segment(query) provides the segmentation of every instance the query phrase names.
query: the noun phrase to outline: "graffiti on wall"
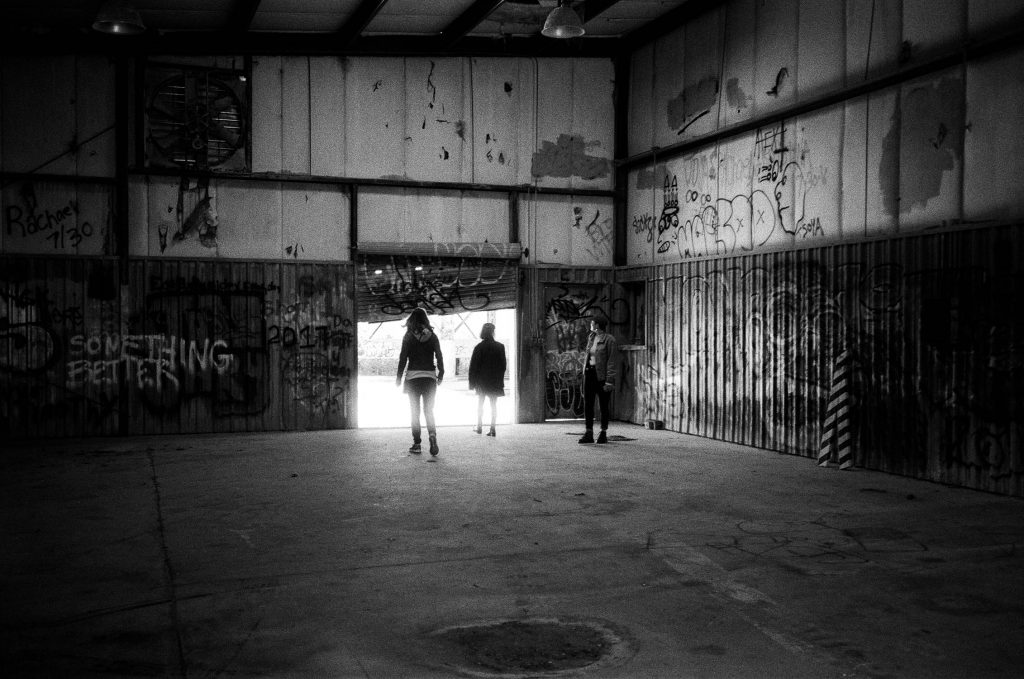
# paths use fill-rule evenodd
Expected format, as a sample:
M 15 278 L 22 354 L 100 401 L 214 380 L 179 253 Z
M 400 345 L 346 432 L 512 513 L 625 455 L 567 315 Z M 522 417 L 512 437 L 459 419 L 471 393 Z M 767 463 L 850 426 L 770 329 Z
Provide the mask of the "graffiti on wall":
M 175 265 L 132 277 L 133 284 L 119 290 L 117 264 L 102 263 L 70 263 L 67 270 L 35 271 L 28 264 L 12 268 L 0 282 L 0 411 L 6 435 L 22 437 L 117 433 L 125 426 L 136 434 L 157 430 L 204 431 L 217 428 L 217 421 L 232 418 L 232 427 L 259 429 L 268 415 L 277 426 L 343 426 L 350 414 L 351 372 L 355 361 L 352 328 L 352 306 L 333 271 L 299 275 L 283 289 L 274 264 L 269 266 L 275 282 L 200 276 L 175 276 Z M 144 263 L 132 267 L 140 274 Z
M 353 366 L 351 362 L 355 347 L 352 318 L 347 314 L 330 311 L 329 301 L 336 297 L 335 283 L 331 278 L 322 276 L 302 276 L 298 282 L 296 291 L 289 300 L 268 304 L 265 315 L 268 321 L 267 344 L 279 346 L 284 359 L 282 364 L 285 380 L 291 390 L 291 397 L 301 407 L 306 408 L 316 416 L 334 415 L 339 416 L 349 412 Z
M 807 149 L 792 149 L 785 122 L 757 130 L 749 157 L 718 156 L 718 152 L 700 153 L 683 160 L 676 173 L 664 172 L 660 193 L 661 210 L 654 214 L 642 212 L 632 215 L 631 226 L 635 240 L 653 245 L 660 261 L 684 260 L 701 257 L 739 254 L 760 248 L 789 246 L 827 236 L 821 217 L 809 209 L 809 193 L 831 183 L 828 168 L 816 166 L 809 162 Z M 653 172 L 639 174 L 637 188 L 654 188 L 652 180 Z M 736 184 L 751 187 L 733 195 L 720 195 Z
M 359 261 L 360 318 L 366 321 L 377 317 L 399 317 L 407 314 L 417 307 L 425 309 L 429 314 L 444 314 L 479 311 L 491 306 L 493 286 L 514 285 L 519 274 L 516 262 L 506 259 L 484 259 L 472 257 L 432 257 L 364 256 Z
M 3 222 L 6 250 L 33 251 L 41 254 L 58 253 L 79 253 L 102 254 L 109 247 L 106 238 L 108 216 L 94 214 L 80 197 L 68 197 L 66 190 L 54 191 L 48 187 L 31 182 L 21 182 L 5 189 L 3 199 L 4 208 Z
M 552 285 L 545 288 L 544 334 L 545 338 L 545 387 L 546 417 L 550 419 L 581 417 L 583 412 L 582 374 L 590 328 L 590 318 L 601 317 L 608 319 L 610 329 L 628 327 L 631 323 L 631 311 L 629 301 L 623 297 L 612 297 L 607 294 L 605 286 L 580 285 Z
M 666 280 L 680 306 L 656 319 L 656 336 L 678 336 L 674 347 L 657 345 L 649 361 L 636 364 L 631 375 L 635 398 L 634 417 L 665 417 L 671 429 L 724 437 L 723 423 L 743 423 L 743 442 L 814 457 L 828 401 L 832 367 L 839 354 L 848 350 L 855 358 L 851 388 L 857 464 L 904 474 L 998 490 L 1024 482 L 1024 452 L 1016 445 L 1024 417 L 1024 349 L 1019 320 L 1005 311 L 1018 305 L 1024 277 L 1013 270 L 1012 247 L 1005 247 L 1004 263 L 961 263 L 943 268 L 911 267 L 899 260 L 846 261 L 837 266 L 811 257 L 770 267 L 751 265 L 751 260 L 724 260 L 711 270 Z
M 603 215 L 600 209 L 595 209 L 592 217 L 587 214 L 587 210 L 580 206 L 573 206 L 573 234 L 579 234 L 580 238 L 574 238 L 573 244 L 585 253 L 589 261 L 602 263 L 610 261 L 614 235 L 613 222 L 611 215 Z
M 214 417 L 261 413 L 269 406 L 268 361 L 260 341 L 263 323 L 260 313 L 264 298 L 260 291 L 224 290 L 214 293 L 210 292 L 217 284 L 191 280 L 191 292 L 165 284 L 159 277 L 151 277 L 142 308 L 129 315 L 127 328 L 143 337 L 147 333 L 157 333 L 170 339 L 167 347 L 155 342 L 147 355 L 168 378 L 139 385 L 139 398 L 151 414 L 163 416 L 173 415 L 187 404 L 199 402 Z M 196 362 L 186 350 L 188 346 L 216 347 L 217 362 Z
M 162 254 L 170 245 L 194 238 L 203 246 L 209 248 L 216 248 L 219 217 L 214 206 L 214 197 L 210 193 L 208 177 L 202 177 L 194 182 L 186 177 L 182 177 L 179 183 L 176 205 L 166 205 L 165 214 L 158 220 L 157 229 L 159 247 Z

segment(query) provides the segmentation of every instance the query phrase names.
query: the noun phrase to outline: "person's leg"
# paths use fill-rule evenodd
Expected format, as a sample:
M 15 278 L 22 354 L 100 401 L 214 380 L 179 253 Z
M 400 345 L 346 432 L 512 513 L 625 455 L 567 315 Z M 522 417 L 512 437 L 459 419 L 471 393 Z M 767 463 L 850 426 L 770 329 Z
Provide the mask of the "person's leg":
M 432 380 L 428 380 L 423 392 L 423 408 L 430 445 L 430 455 L 437 455 L 439 451 L 436 436 L 436 430 L 434 414 L 434 406 L 436 395 L 436 382 Z
M 485 397 L 483 393 L 478 394 L 477 413 L 477 425 L 474 431 L 478 434 L 482 433 L 482 425 L 483 415 L 484 401 Z
M 596 376 L 592 370 L 586 370 L 584 376 L 583 384 L 584 398 L 585 433 L 578 443 L 592 443 L 594 440 L 593 436 L 594 404 L 595 398 L 597 391 Z
M 408 393 L 411 416 L 411 427 L 413 442 L 410 452 L 416 453 L 420 453 L 421 435 L 421 426 L 420 421 L 421 417 L 420 406 L 420 395 L 414 387 L 410 386 Z
M 598 387 L 597 393 L 601 414 L 601 430 L 597 439 L 597 443 L 607 443 L 607 430 L 609 422 L 609 408 L 611 393 L 605 390 L 603 385 Z
M 489 395 L 490 407 L 490 425 L 489 436 L 496 436 L 496 425 L 497 395 Z

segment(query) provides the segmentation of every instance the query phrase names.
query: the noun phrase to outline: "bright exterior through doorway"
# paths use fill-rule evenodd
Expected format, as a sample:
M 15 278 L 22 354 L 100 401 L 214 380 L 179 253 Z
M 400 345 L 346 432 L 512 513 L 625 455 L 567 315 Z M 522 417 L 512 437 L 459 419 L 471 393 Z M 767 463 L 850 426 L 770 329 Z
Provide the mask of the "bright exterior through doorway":
M 499 425 L 515 422 L 515 386 L 516 346 L 515 309 L 505 309 L 430 317 L 440 340 L 446 369 L 445 378 L 438 390 L 435 408 L 437 426 L 476 425 L 477 395 L 468 388 L 468 369 L 472 350 L 480 340 L 479 333 L 484 323 L 490 322 L 496 325 L 495 339 L 505 345 L 508 367 L 505 383 L 506 396 L 498 398 L 497 421 Z M 402 338 L 405 332 L 405 316 L 398 320 L 382 323 L 358 323 L 359 376 L 358 381 L 358 424 L 360 428 L 404 427 L 410 424 L 408 397 L 394 384 Z M 489 425 L 489 403 L 485 402 L 484 427 Z

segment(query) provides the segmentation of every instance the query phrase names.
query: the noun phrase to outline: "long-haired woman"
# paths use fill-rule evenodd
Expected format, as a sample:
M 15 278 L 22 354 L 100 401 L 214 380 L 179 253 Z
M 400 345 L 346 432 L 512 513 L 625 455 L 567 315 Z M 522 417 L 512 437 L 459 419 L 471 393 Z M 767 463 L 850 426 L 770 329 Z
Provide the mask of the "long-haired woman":
M 395 386 L 402 386 L 404 377 L 404 391 L 409 397 L 411 416 L 411 426 L 413 443 L 408 452 L 415 454 L 421 453 L 421 408 L 428 432 L 430 454 L 435 456 L 439 453 L 434 415 L 434 405 L 437 387 L 442 381 L 445 370 L 439 341 L 423 308 L 417 308 L 412 311 L 405 324 L 407 330 L 403 338 Z

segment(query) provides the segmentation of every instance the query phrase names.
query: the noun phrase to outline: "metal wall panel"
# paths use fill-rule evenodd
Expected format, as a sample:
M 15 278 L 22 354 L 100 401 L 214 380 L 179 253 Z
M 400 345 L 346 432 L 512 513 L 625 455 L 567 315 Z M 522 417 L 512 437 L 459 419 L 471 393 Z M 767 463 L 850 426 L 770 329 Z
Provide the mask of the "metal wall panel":
M 407 188 L 364 187 L 358 192 L 359 236 L 360 241 L 401 243 L 412 242 L 462 243 L 467 242 L 509 242 L 509 199 L 506 194 L 461 190 L 434 190 Z
M 459 58 L 437 58 L 433 59 L 407 59 L 405 78 L 406 119 L 404 124 L 406 132 L 406 176 L 413 180 L 461 182 L 470 178 L 472 144 L 467 141 L 463 126 L 468 118 L 470 105 L 467 101 L 469 89 L 466 84 L 472 82 L 471 72 L 467 60 Z
M 1021 112 L 1024 108 L 1024 49 L 979 60 L 966 64 L 966 102 L 965 119 L 971 126 L 964 136 L 963 177 L 963 216 L 968 221 L 1012 219 L 1024 214 L 1024 191 L 1020 190 L 1024 176 L 1024 137 L 1021 133 Z M 1020 3 L 1020 20 L 1024 20 L 1024 3 Z M 980 9 L 980 3 L 972 3 L 971 10 Z M 997 3 L 983 3 L 994 10 Z M 992 97 L 991 92 L 999 92 L 998 96 Z
M 113 124 L 113 110 L 95 112 L 110 117 L 79 122 L 75 96 L 68 95 L 76 91 L 76 57 L 66 56 L 43 59 L 5 56 L 0 65 L 0 132 L 4 142 L 3 155 L 0 159 L 0 169 L 6 172 L 40 172 L 74 175 L 78 168 L 78 153 L 72 151 L 69 141 L 74 139 L 84 140 Z M 95 95 L 112 99 L 112 69 L 108 67 L 106 86 Z
M 535 195 L 520 198 L 520 214 L 524 216 L 525 241 L 528 245 L 532 262 L 541 265 L 559 264 L 583 267 L 611 266 L 613 262 L 614 228 L 614 206 L 611 198 L 580 196 L 546 196 Z
M 817 457 L 827 405 L 834 394 L 833 375 L 845 351 L 851 357 L 853 381 L 846 395 L 853 402 L 854 463 L 871 469 L 1013 495 L 1024 495 L 1024 451 L 1020 441 L 1024 418 L 1024 270 L 1024 237 L 1018 225 L 820 248 L 623 270 L 623 277 L 650 276 L 652 338 L 649 349 L 623 354 L 624 373 L 632 378 L 622 386 L 634 390 L 617 414 L 638 423 L 658 418 L 673 430 L 810 457 Z
M 471 60 L 471 73 L 466 80 L 470 98 L 469 113 L 462 131 L 470 141 L 468 145 L 471 162 L 467 167 L 472 170 L 468 180 L 482 183 L 505 184 L 527 183 L 531 181 L 529 157 L 537 148 L 536 116 L 539 104 L 537 96 L 537 65 L 531 60 L 476 57 Z
M 87 427 L 98 434 L 117 433 L 119 424 L 117 417 L 118 397 L 116 368 L 92 357 L 102 358 L 109 337 L 118 337 L 121 310 L 116 261 L 108 260 L 13 258 L 3 260 L 0 272 L 0 431 L 4 438 L 34 438 L 75 433 L 78 427 Z
M 343 428 L 353 424 L 355 357 L 353 267 L 347 264 L 250 263 L 203 260 L 139 260 L 128 263 L 122 284 L 118 259 L 10 258 L 0 261 L 0 433 L 11 438 L 69 436 Z

